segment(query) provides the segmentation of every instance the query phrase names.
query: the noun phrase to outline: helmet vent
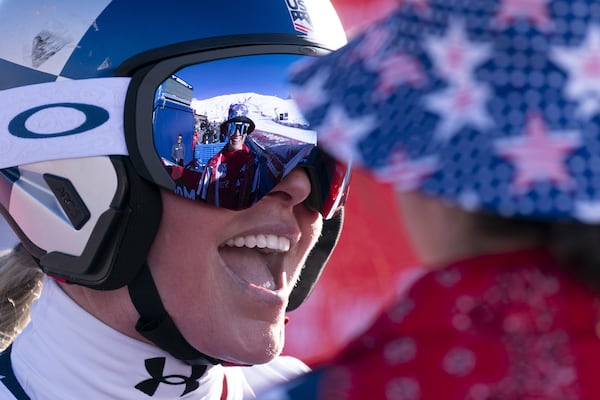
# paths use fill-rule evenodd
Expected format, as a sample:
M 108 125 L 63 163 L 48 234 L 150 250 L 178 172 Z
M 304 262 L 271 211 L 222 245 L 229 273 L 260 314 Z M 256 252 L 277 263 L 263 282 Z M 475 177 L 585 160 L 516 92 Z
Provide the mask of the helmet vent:
M 44 179 L 54 194 L 63 210 L 76 230 L 80 230 L 90 218 L 90 212 L 76 190 L 71 181 L 65 178 L 50 174 L 44 174 Z

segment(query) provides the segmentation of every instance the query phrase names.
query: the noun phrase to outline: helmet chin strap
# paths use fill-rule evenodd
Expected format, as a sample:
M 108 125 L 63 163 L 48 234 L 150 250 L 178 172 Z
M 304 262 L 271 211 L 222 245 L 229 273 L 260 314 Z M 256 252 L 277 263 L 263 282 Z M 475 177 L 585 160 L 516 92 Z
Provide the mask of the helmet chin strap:
M 147 263 L 145 263 L 136 276 L 128 285 L 129 295 L 140 317 L 136 324 L 136 330 L 144 337 L 176 358 L 185 362 L 190 365 L 208 365 L 223 364 L 227 362 L 203 354 L 190 345 L 183 336 L 164 307 Z

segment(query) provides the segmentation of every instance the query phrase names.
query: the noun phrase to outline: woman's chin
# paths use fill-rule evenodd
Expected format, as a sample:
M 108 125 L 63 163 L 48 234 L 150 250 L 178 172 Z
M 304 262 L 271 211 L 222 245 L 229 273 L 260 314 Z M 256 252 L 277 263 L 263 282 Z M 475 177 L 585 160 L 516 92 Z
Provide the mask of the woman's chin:
M 238 363 L 247 364 L 261 364 L 268 363 L 281 354 L 284 345 L 276 345 L 278 346 L 264 347 L 257 351 L 253 352 L 248 352 L 242 355 L 240 355 Z
M 270 340 L 266 341 L 253 341 L 253 343 L 248 343 L 248 341 L 242 351 L 235 352 L 223 357 L 223 359 L 229 362 L 237 364 L 252 365 L 268 363 L 281 354 L 283 347 L 283 340 Z

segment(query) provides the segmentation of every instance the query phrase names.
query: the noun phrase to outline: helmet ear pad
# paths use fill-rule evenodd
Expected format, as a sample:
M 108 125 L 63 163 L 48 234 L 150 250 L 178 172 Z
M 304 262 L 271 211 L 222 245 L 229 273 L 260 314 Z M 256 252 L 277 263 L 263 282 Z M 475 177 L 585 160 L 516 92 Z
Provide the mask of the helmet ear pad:
M 146 258 L 159 226 L 162 210 L 160 191 L 157 186 L 139 176 L 135 171 L 128 157 L 111 155 L 110 159 L 117 175 L 118 188 L 111 204 L 100 216 L 81 255 L 75 256 L 56 251 L 51 251 L 39 257 L 39 263 L 44 272 L 72 283 L 102 290 L 112 290 L 127 285 L 137 274 L 146 261 Z
M 299 307 L 307 298 L 312 291 L 322 272 L 334 249 L 338 242 L 343 225 L 344 213 L 343 208 L 337 215 L 330 219 L 323 221 L 323 227 L 321 236 L 307 258 L 303 269 L 296 285 L 290 295 L 287 311 L 292 311 Z

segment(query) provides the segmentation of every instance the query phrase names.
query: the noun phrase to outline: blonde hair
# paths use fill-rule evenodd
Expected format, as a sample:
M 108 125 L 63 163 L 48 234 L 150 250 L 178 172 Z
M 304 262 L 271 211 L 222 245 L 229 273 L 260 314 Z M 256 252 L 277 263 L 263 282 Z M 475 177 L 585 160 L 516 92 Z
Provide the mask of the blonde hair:
M 0 251 L 0 350 L 8 347 L 29 321 L 30 308 L 34 300 L 38 298 L 41 291 L 43 273 L 35 261 L 20 244 L 13 249 Z

